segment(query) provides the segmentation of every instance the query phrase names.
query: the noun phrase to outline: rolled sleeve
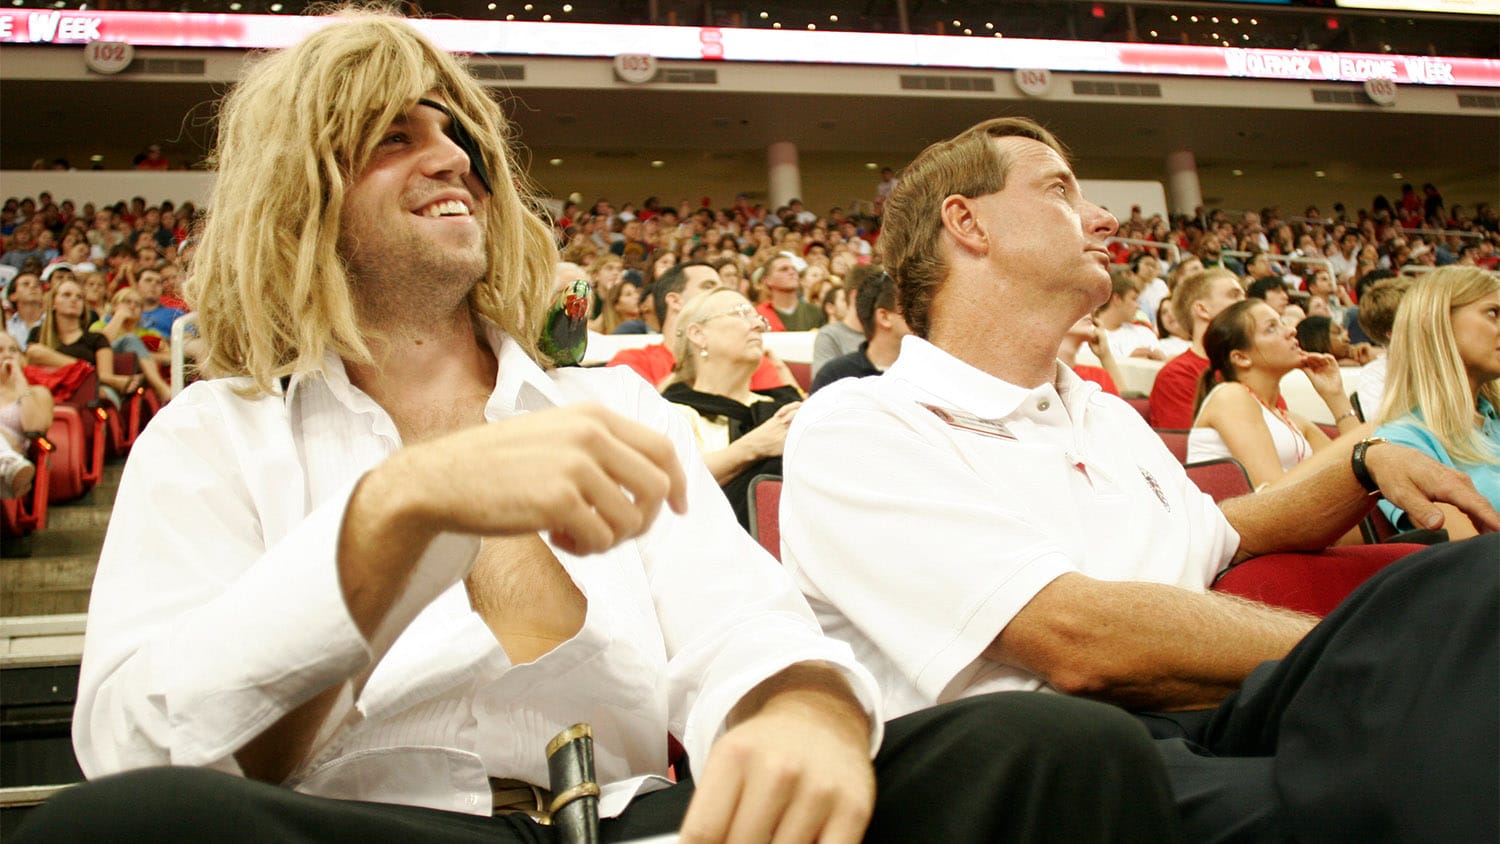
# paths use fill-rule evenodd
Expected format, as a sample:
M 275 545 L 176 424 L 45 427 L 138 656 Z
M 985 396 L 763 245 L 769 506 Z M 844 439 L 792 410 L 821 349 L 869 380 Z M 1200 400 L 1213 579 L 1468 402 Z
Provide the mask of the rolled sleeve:
M 729 715 L 746 693 L 785 668 L 802 663 L 825 663 L 844 677 L 872 723 L 870 753 L 879 747 L 882 723 L 879 689 L 874 677 L 857 661 L 848 645 L 824 636 L 810 608 L 785 571 L 738 525 L 725 497 L 702 462 L 686 422 L 655 394 L 642 394 L 638 418 L 670 437 L 688 475 L 689 512 L 681 516 L 665 511 L 641 542 L 642 555 L 667 650 L 670 728 L 681 740 L 691 759 L 705 759 L 714 741 L 724 732 Z

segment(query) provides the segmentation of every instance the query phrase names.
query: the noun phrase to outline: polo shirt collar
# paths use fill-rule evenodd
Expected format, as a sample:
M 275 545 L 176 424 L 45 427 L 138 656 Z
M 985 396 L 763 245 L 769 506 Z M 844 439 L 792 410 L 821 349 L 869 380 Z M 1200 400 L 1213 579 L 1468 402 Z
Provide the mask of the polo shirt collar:
M 900 355 L 884 376 L 902 380 L 935 398 L 942 406 L 960 409 L 986 419 L 1001 419 L 1013 415 L 1029 397 L 1055 395 L 1061 399 L 1072 418 L 1078 419 L 1083 408 L 1098 390 L 1098 386 L 1077 376 L 1069 367 L 1058 361 L 1054 381 L 1029 390 L 1005 381 L 968 364 L 914 334 L 903 337 Z

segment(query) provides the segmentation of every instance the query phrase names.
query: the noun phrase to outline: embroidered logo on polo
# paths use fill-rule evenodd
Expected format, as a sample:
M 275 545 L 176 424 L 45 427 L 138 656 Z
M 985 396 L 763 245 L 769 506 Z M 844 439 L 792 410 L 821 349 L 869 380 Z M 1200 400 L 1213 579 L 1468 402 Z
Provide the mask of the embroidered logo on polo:
M 919 402 L 921 406 L 927 409 L 951 427 L 986 436 L 1016 441 L 1017 437 L 1009 431 L 1008 427 L 1001 421 L 985 419 L 963 411 L 954 410 Z
M 1158 499 L 1166 511 L 1170 513 L 1172 509 L 1159 483 L 1156 479 L 1148 470 L 1143 467 L 1138 467 L 1141 475 Z

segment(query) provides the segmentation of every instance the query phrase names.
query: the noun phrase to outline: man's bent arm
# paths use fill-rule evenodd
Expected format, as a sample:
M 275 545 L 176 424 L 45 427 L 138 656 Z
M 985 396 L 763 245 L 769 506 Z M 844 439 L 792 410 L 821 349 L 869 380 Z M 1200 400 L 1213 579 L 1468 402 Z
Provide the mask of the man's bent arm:
M 1100 699 L 1137 709 L 1166 710 L 1213 707 L 1237 687 L 1258 663 L 1283 657 L 1317 622 L 1317 618 L 1214 593 L 1198 593 L 1172 586 L 1151 583 L 1101 581 L 1075 572 L 1061 575 L 1041 590 L 1010 622 L 985 652 L 984 657 L 1031 671 L 1062 692 Z
M 1244 496 L 1224 502 L 1222 510 L 1242 539 L 1236 561 L 1260 554 L 1293 550 L 1320 550 L 1329 546 L 1368 513 L 1375 501 L 1354 476 L 1349 463 L 1354 446 L 1372 429 L 1369 425 L 1345 434 L 1293 470 L 1285 481 L 1255 495 Z M 1500 514 L 1476 491 L 1467 476 L 1410 448 L 1393 444 L 1370 445 L 1365 453 L 1367 468 L 1385 496 L 1410 514 L 1416 524 L 1430 528 L 1442 527 L 1442 510 L 1435 502 L 1451 504 L 1468 516 L 1475 528 L 1481 531 L 1500 530 Z

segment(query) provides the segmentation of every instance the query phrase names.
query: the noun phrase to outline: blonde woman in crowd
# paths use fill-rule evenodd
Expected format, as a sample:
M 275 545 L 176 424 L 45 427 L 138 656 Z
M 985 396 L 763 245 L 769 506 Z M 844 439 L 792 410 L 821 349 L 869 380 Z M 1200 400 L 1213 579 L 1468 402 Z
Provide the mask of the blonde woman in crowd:
M 1416 449 L 1466 473 L 1491 503 L 1500 506 L 1500 350 L 1500 278 L 1476 268 L 1455 266 L 1436 270 L 1410 287 L 1399 304 L 1392 333 L 1384 397 L 1378 413 L 1376 435 Z M 1457 539 L 1475 535 L 1474 525 L 1458 511 L 1441 504 L 1450 538 Z M 1428 527 L 1411 524 L 1405 513 L 1382 499 L 1379 507 L 1397 527 Z
M 138 332 L 143 304 L 141 294 L 135 288 L 128 287 L 118 290 L 108 303 L 107 316 L 90 325 L 90 331 L 99 333 L 108 339 L 114 352 L 134 354 L 141 373 L 157 398 L 164 403 L 171 398 L 170 386 L 161 374 L 159 365 Z
M 45 315 L 41 325 L 33 329 L 27 343 L 26 358 L 30 365 L 56 367 L 69 365 L 76 360 L 82 360 L 95 366 L 101 392 L 118 406 L 141 385 L 143 375 L 116 375 L 114 364 L 114 354 L 109 342 L 104 336 L 88 330 L 83 320 L 85 311 L 83 289 L 76 280 L 68 279 L 59 283 L 47 294 L 44 306 Z

